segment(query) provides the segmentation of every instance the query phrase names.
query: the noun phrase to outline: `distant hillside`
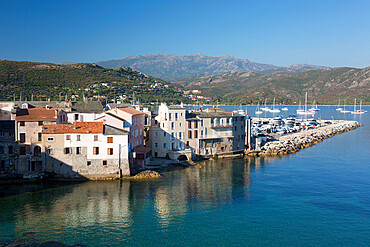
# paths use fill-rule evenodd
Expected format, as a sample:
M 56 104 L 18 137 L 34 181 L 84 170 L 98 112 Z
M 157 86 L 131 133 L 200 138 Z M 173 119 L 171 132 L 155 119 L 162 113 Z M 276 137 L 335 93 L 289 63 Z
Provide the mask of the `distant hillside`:
M 142 102 L 166 101 L 179 103 L 181 101 L 186 102 L 187 98 L 182 97 L 180 92 L 171 84 L 162 80 L 149 76 L 125 67 L 116 69 L 107 69 L 97 65 L 85 63 L 66 65 L 60 65 L 48 63 L 18 62 L 12 61 L 0 60 L 0 100 L 13 100 L 13 93 L 18 100 L 22 93 L 22 100 L 26 99 L 30 100 L 33 94 L 34 100 L 49 98 L 53 100 L 59 99 L 59 94 L 66 95 L 70 99 L 74 94 L 76 99 L 82 100 L 83 94 L 88 98 L 97 100 L 98 96 L 106 96 L 109 100 L 119 96 L 126 95 L 126 102 L 130 101 L 133 92 L 136 92 L 136 96 Z
M 237 72 L 233 71 L 216 75 L 197 78 L 193 77 L 180 80 L 176 82 L 188 89 L 197 89 L 207 96 L 217 98 L 222 102 L 256 103 L 264 101 L 266 97 L 271 102 L 275 96 L 280 103 L 293 103 L 303 99 L 305 92 L 307 91 L 311 100 L 315 99 L 321 103 L 330 103 L 334 104 L 340 99 L 348 99 L 347 103 L 352 102 L 355 97 L 360 100 L 365 104 L 370 104 L 370 67 L 362 69 L 348 68 L 339 68 L 315 70 L 309 70 L 295 74 L 284 72 L 271 74 L 267 74 L 258 72 Z
M 97 62 L 98 65 L 108 68 L 116 68 L 124 66 L 130 67 L 138 71 L 169 81 L 175 81 L 183 78 L 197 76 L 206 76 L 231 71 L 247 72 L 252 71 L 266 71 L 266 73 L 275 73 L 281 71 L 292 72 L 294 73 L 309 69 L 314 69 L 323 68 L 322 66 L 306 65 L 298 65 L 286 67 L 281 67 L 268 64 L 257 63 L 250 61 L 247 59 L 241 59 L 226 55 L 214 57 L 201 54 L 178 55 L 149 54 L 142 56 L 128 56 L 122 59 Z

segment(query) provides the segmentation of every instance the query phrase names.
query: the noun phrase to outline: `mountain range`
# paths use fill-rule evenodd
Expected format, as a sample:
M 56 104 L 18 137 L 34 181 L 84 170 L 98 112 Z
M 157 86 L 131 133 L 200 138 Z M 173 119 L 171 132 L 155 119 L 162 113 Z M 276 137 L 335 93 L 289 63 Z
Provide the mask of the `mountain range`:
M 296 103 L 303 99 L 306 91 L 312 100 L 314 99 L 322 103 L 335 103 L 340 99 L 342 100 L 347 99 L 347 103 L 352 102 L 354 98 L 361 100 L 365 103 L 370 103 L 370 67 L 359 69 L 342 67 L 344 68 L 334 68 L 310 70 L 297 73 L 292 73 L 282 72 L 269 74 L 258 72 L 242 72 L 232 71 L 215 75 L 200 77 L 185 78 L 176 82 L 174 82 L 189 90 L 199 90 L 207 96 L 220 99 L 222 101 L 240 103 L 254 103 L 261 102 L 268 98 L 271 104 L 273 98 L 276 98 L 278 103 Z
M 328 67 L 305 64 L 297 64 L 285 67 L 253 62 L 247 59 L 242 59 L 227 55 L 217 56 L 209 56 L 198 53 L 194 54 L 186 55 L 175 55 L 153 54 L 134 56 L 128 56 L 121 59 L 96 62 L 96 64 L 106 68 L 118 68 L 123 66 L 128 67 L 141 72 L 164 80 L 173 82 L 188 77 L 201 76 L 205 76 L 217 74 L 230 71 L 236 71 L 243 72 L 256 71 L 266 73 L 288 72 L 295 73 L 311 69 L 317 69 L 326 68 Z

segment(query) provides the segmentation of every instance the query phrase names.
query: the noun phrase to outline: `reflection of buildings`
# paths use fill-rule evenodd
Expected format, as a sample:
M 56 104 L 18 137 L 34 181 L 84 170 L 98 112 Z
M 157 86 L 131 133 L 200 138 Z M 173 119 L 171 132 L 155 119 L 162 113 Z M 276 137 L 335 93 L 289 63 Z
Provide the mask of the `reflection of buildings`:
M 79 230 L 83 227 L 93 227 L 85 230 L 95 231 L 95 225 L 119 225 L 123 234 L 146 230 L 138 227 L 142 227 L 143 219 L 152 227 L 159 227 L 163 228 L 170 227 L 174 223 L 185 219 L 187 215 L 195 210 L 215 207 L 219 204 L 228 204 L 237 201 L 248 201 L 251 195 L 249 190 L 250 182 L 250 171 L 254 166 L 254 158 L 246 161 L 240 160 L 209 161 L 202 163 L 203 168 L 192 168 L 166 173 L 164 177 L 159 180 L 137 181 L 93 181 L 46 190 L 39 193 L 29 193 L 7 199 L 2 202 L 9 205 L 22 205 L 16 212 L 16 232 L 21 233 L 34 229 L 35 232 L 41 231 L 46 235 L 73 229 Z

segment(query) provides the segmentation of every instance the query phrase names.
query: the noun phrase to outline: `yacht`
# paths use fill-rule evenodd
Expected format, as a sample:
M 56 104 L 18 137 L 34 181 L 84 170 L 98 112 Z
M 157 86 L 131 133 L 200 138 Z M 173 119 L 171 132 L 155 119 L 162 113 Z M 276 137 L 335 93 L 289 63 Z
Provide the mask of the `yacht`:
M 259 101 L 258 103 L 257 110 L 255 112 L 256 115 L 262 114 L 264 112 L 260 110 Z
M 366 112 L 368 111 L 362 110 L 362 99 L 360 102 L 360 110 L 356 110 L 356 98 L 355 100 L 354 111 L 350 112 L 353 114 L 364 114 Z
M 305 98 L 305 107 L 303 111 L 298 111 L 297 109 L 297 114 L 300 115 L 313 115 L 317 112 L 311 110 L 307 110 L 307 93 L 306 91 Z
M 346 114 L 344 113 L 349 113 L 350 111 L 345 109 L 345 99 L 344 102 L 343 110 L 342 110 L 339 112 Z
M 275 113 L 279 113 L 280 111 L 277 107 L 275 110 L 275 99 L 274 97 L 273 104 L 273 109 L 270 110 L 270 112 Z
M 339 99 L 338 105 L 336 109 L 336 111 L 342 111 L 344 109 L 340 107 L 340 101 Z
M 282 111 L 288 111 L 288 109 L 289 108 L 286 107 L 282 108 Z

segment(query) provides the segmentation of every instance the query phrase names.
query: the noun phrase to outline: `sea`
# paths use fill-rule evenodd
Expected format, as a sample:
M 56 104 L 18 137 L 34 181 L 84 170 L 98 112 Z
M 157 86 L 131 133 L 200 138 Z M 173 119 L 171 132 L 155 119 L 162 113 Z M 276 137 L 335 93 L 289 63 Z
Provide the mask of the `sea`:
M 321 119 L 343 119 L 360 121 L 364 126 L 335 136 L 294 154 L 280 157 L 258 157 L 201 162 L 201 167 L 179 168 L 162 173 L 162 178 L 148 181 L 93 181 L 78 183 L 59 182 L 55 183 L 45 182 L 22 184 L 0 185 L 0 246 L 266 246 L 370 246 L 370 112 L 362 115 L 343 114 L 335 110 L 335 106 L 319 106 L 320 110 L 314 118 Z M 251 117 L 255 117 L 256 106 L 226 106 L 227 111 L 242 109 L 247 112 Z M 276 114 L 264 113 L 260 117 L 286 116 L 294 114 L 298 106 L 288 106 L 288 111 Z M 370 111 L 370 107 L 366 106 L 362 108 Z

